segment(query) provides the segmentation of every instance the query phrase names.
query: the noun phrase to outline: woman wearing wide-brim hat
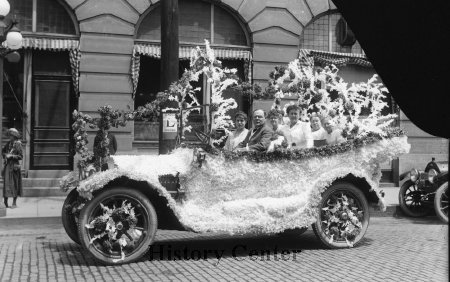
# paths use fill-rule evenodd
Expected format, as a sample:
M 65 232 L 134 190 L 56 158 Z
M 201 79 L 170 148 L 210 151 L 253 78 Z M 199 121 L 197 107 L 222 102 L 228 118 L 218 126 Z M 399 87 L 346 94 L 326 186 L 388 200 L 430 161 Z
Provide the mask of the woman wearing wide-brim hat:
M 8 201 L 8 197 L 13 197 L 13 202 L 11 208 L 17 208 L 17 197 L 22 195 L 22 181 L 20 159 L 21 161 L 23 157 L 21 140 L 19 140 L 20 134 L 16 128 L 11 128 L 7 131 L 7 135 L 10 139 L 2 149 L 3 162 L 4 166 L 3 167 L 2 174 L 4 181 L 3 193 L 5 206 L 9 208 Z

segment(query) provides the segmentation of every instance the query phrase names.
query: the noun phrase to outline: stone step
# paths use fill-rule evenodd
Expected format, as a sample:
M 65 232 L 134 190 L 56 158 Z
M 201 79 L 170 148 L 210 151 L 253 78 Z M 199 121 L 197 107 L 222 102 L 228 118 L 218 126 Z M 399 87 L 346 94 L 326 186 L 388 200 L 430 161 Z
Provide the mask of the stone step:
M 68 192 L 64 192 L 58 187 L 24 187 L 23 190 L 23 197 L 63 197 L 67 196 Z
M 27 172 L 28 178 L 60 178 L 69 173 L 69 170 L 28 170 Z
M 33 188 L 36 187 L 45 187 L 49 188 L 54 187 L 59 187 L 60 178 L 24 178 L 23 177 L 22 182 L 24 188 L 29 187 Z

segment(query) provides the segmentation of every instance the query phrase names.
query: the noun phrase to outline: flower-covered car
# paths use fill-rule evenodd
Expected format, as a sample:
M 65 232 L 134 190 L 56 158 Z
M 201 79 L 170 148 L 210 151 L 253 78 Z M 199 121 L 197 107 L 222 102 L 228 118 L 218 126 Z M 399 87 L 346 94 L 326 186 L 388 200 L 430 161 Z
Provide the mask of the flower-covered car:
M 232 70 L 222 69 L 206 41 L 206 53 L 198 47 L 192 53 L 190 69 L 155 101 L 134 111 L 122 113 L 107 106 L 99 108 L 100 118 L 95 119 L 79 112 L 74 112 L 74 126 L 77 152 L 82 158 L 79 164 L 80 173 L 72 172 L 61 181 L 63 189 L 72 189 L 63 206 L 62 217 L 64 226 L 69 236 L 102 263 L 109 264 L 127 263 L 142 257 L 153 242 L 157 229 L 189 230 L 195 232 L 224 232 L 230 234 L 275 234 L 294 229 L 304 230 L 311 224 L 316 235 L 325 246 L 333 248 L 351 247 L 361 242 L 369 224 L 369 204 L 377 205 L 384 211 L 383 199 L 378 187 L 381 176 L 380 164 L 408 152 L 410 147 L 402 130 L 389 127 L 395 115 L 382 115 L 381 111 L 386 107 L 384 94 L 387 90 L 373 77 L 367 83 L 347 84 L 337 75 L 338 69 L 333 66 L 317 70 L 311 66 L 307 67 L 297 59 L 272 73 L 268 89 L 275 97 L 274 108 L 280 108 L 280 99 L 285 96 L 298 97 L 297 103 L 302 109 L 301 118 L 306 120 L 311 111 L 329 117 L 347 140 L 338 144 L 294 150 L 277 148 L 270 152 L 231 152 L 179 147 L 169 155 L 149 156 L 113 156 L 114 163 L 108 171 L 99 172 L 109 160 L 107 141 L 102 129 L 97 132 L 97 137 L 102 140 L 91 155 L 88 149 L 87 127 L 104 129 L 124 124 L 127 119 L 153 117 L 164 111 L 176 111 L 178 119 L 177 145 L 182 144 L 184 131 L 193 129 L 188 123 L 189 113 L 196 110 L 208 121 L 202 134 L 193 133 L 205 144 L 221 144 L 227 134 L 213 137 L 207 134 L 217 129 L 227 133 L 234 126 L 228 111 L 237 107 L 236 101 L 221 94 L 228 88 L 239 84 Z M 208 104 L 199 105 L 190 82 L 198 79 L 201 75 L 206 75 L 210 93 Z M 91 164 L 98 171 L 90 175 Z M 199 108 L 210 107 L 202 113 Z
M 208 232 L 224 232 L 230 234 L 260 233 L 275 234 L 291 229 L 304 229 L 312 224 L 314 232 L 324 245 L 333 248 L 351 247 L 361 242 L 369 224 L 369 204 L 377 205 L 384 209 L 383 199 L 377 187 L 381 176 L 380 164 L 410 150 L 402 131 L 392 130 L 385 139 L 375 135 L 323 147 L 293 151 L 281 150 L 269 153 L 206 153 L 198 149 L 179 148 L 169 155 L 151 156 L 114 156 L 115 168 L 95 174 L 80 182 L 77 189 L 71 190 L 63 209 L 63 221 L 69 236 L 79 243 L 99 261 L 108 264 L 127 263 L 142 257 L 153 242 L 157 228 Z

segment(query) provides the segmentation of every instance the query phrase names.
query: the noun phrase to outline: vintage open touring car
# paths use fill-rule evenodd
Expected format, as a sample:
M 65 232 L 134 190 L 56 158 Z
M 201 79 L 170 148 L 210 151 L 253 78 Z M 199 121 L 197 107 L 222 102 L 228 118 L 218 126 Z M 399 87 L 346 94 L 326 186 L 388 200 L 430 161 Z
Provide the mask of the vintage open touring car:
M 448 195 L 448 161 L 435 162 L 435 158 L 432 158 L 423 171 L 413 169 L 400 175 L 400 180 L 407 179 L 402 185 L 399 191 L 399 201 L 400 207 L 405 214 L 412 217 L 424 217 L 434 210 L 436 214 L 443 222 L 448 223 L 448 214 L 449 210 Z
M 333 248 L 349 247 L 357 244 L 362 240 L 369 224 L 369 203 L 379 205 L 383 210 L 383 199 L 378 190 L 378 182 L 381 176 L 380 163 L 406 152 L 410 149 L 405 136 L 393 133 L 389 138 L 368 137 L 357 141 L 348 141 L 341 144 L 302 150 L 297 152 L 277 151 L 271 153 L 235 154 L 214 154 L 195 149 L 179 148 L 169 155 L 151 156 L 114 156 L 115 168 L 95 174 L 80 182 L 78 188 L 71 191 L 64 204 L 62 215 L 64 226 L 69 236 L 102 263 L 109 264 L 129 263 L 143 256 L 153 242 L 158 228 L 207 232 L 226 232 L 230 234 L 258 233 L 273 234 L 296 228 L 306 228 L 312 224 L 315 233 L 324 245 Z
M 99 109 L 101 118 L 96 122 L 91 117 L 75 112 L 76 120 L 74 124 L 77 152 L 86 158 L 81 161 L 81 172 L 71 172 L 61 181 L 61 187 L 67 190 L 71 188 L 62 210 L 63 224 L 68 235 L 101 263 L 108 264 L 129 263 L 143 256 L 154 241 L 157 229 L 189 230 L 195 232 L 224 232 L 230 234 L 275 234 L 294 229 L 304 229 L 312 224 L 314 232 L 324 245 L 331 248 L 351 247 L 361 242 L 369 224 L 369 203 L 385 209 L 382 194 L 378 189 L 381 173 L 380 164 L 408 152 L 410 148 L 403 130 L 389 127 L 393 115 L 381 116 L 381 111 L 386 105 L 382 94 L 387 90 L 373 77 L 366 83 L 348 85 L 337 74 L 337 69 L 333 66 L 318 70 L 307 67 L 297 59 L 285 67 L 277 68 L 270 83 L 272 90 L 276 90 L 275 105 L 285 95 L 298 97 L 297 104 L 303 106 L 302 115 L 306 115 L 308 110 L 318 111 L 323 116 L 331 116 L 347 141 L 320 147 L 296 149 L 279 148 L 271 152 L 232 152 L 217 150 L 201 150 L 197 147 L 179 147 L 170 154 L 155 156 L 114 156 L 109 170 L 95 173 L 84 179 L 89 169 L 86 125 L 106 129 L 121 115 L 107 106 Z M 175 102 L 178 121 L 178 137 L 183 136 L 191 109 L 202 107 L 196 101 L 190 81 L 198 79 L 200 74 L 206 75 L 210 84 L 209 110 L 202 112 L 207 122 L 203 134 L 210 133 L 212 129 L 228 130 L 234 126 L 227 112 L 237 106 L 235 100 L 222 95 L 226 89 L 238 84 L 230 70 L 222 69 L 206 41 L 206 52 L 197 47 L 192 54 L 190 70 L 186 70 L 181 79 L 169 88 L 166 101 Z M 99 130 L 97 136 L 103 141 L 95 148 L 97 172 L 102 165 L 99 160 L 105 160 L 108 138 Z M 152 105 L 124 115 L 131 118 L 154 112 L 158 105 Z M 370 114 L 363 116 L 363 109 L 370 109 Z M 212 142 L 220 141 L 222 137 L 213 137 Z M 251 95 L 253 87 L 244 90 Z M 162 113 L 171 107 L 160 107 Z M 180 146 L 184 138 L 178 138 Z

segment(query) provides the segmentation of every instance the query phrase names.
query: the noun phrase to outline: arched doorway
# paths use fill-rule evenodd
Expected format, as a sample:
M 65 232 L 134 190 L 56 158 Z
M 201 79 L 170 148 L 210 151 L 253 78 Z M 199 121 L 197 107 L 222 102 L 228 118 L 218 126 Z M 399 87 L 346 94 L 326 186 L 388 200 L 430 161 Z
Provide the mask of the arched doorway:
M 197 0 L 179 0 L 179 37 L 180 43 L 179 56 L 180 60 L 179 64 L 180 76 L 189 65 L 191 49 L 196 46 L 204 46 L 204 39 L 208 40 L 215 51 L 216 57 L 222 61 L 222 67 L 237 68 L 237 74 L 241 80 L 246 81 L 251 79 L 251 44 L 247 29 L 235 15 L 227 9 L 215 3 Z M 161 91 L 160 86 L 160 16 L 161 10 L 159 5 L 155 5 L 148 10 L 139 21 L 135 41 L 132 72 L 134 91 L 135 107 L 141 106 L 155 99 L 157 92 Z M 135 125 L 135 143 L 158 142 L 158 124 L 154 123 L 150 127 L 136 120 Z M 196 94 L 199 101 L 203 101 L 204 93 L 200 92 Z M 194 87 L 203 85 L 202 78 Z M 238 101 L 239 102 L 242 107 L 244 102 Z
M 73 169 L 73 150 L 71 126 L 72 122 L 71 114 L 77 106 L 79 54 L 79 30 L 74 15 L 63 1 L 41 0 L 34 1 L 22 0 L 11 1 L 11 11 L 6 20 L 16 19 L 23 35 L 23 48 L 19 51 L 21 58 L 17 64 L 5 63 L 5 73 L 6 77 L 4 88 L 5 97 L 4 106 L 4 127 L 14 126 L 21 131 L 25 145 L 24 162 L 24 168 L 34 170 L 60 170 Z

